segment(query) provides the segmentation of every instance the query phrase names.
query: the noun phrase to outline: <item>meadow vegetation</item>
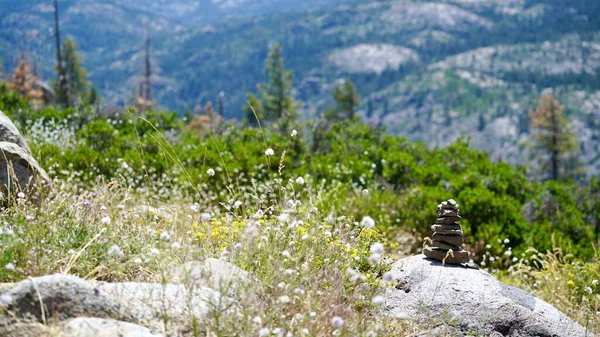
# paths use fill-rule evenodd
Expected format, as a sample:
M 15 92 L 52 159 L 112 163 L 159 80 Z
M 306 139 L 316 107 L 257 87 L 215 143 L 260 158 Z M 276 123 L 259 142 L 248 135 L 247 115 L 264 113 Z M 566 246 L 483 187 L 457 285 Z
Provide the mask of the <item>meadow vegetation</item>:
M 10 116 L 27 138 L 35 157 L 55 180 L 51 195 L 38 207 L 27 194 L 18 196 L 15 205 L 0 212 L 0 282 L 15 282 L 28 277 L 63 272 L 98 281 L 169 282 L 170 269 L 187 261 L 219 256 L 254 274 L 266 288 L 263 303 L 244 303 L 243 316 L 214 318 L 204 323 L 215 335 L 248 334 L 338 335 L 395 336 L 427 329 L 405 320 L 373 320 L 387 286 L 395 286 L 385 278 L 390 263 L 403 256 L 419 252 L 435 218 L 435 207 L 440 201 L 453 198 L 460 203 L 466 242 L 476 262 L 504 281 L 532 292 L 592 329 L 600 329 L 600 255 L 598 248 L 600 229 L 600 183 L 596 178 L 583 183 L 560 181 L 536 182 L 528 180 L 526 168 L 491 161 L 486 154 L 470 148 L 468 138 L 441 149 L 389 135 L 352 117 L 320 130 L 318 143 L 314 131 L 316 122 L 296 122 L 283 134 L 275 123 L 254 128 L 224 123 L 198 131 L 174 113 L 162 111 L 137 112 L 132 109 L 108 114 L 86 106 L 68 109 L 47 108 L 37 111 L 5 88 L 0 88 L 0 109 Z

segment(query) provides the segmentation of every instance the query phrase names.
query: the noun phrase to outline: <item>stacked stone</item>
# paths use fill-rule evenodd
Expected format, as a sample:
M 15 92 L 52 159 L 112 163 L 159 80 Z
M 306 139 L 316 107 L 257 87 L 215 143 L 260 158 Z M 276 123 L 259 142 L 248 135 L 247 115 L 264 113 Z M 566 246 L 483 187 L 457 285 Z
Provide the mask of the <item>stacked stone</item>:
M 469 252 L 462 249 L 464 243 L 462 227 L 457 222 L 462 219 L 459 214 L 459 206 L 454 199 L 450 199 L 439 204 L 437 208 L 437 219 L 435 224 L 430 227 L 433 231 L 431 247 L 425 247 L 423 252 L 427 257 L 441 261 L 450 264 L 461 264 L 469 261 Z M 452 250 L 452 254 L 448 254 L 449 250 Z

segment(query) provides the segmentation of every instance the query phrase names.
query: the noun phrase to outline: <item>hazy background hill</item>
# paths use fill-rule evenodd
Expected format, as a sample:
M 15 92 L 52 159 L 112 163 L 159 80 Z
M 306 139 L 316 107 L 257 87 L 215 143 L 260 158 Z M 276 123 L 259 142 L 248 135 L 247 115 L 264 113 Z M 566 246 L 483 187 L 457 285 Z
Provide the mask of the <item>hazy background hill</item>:
M 62 29 L 79 43 L 91 79 L 109 103 L 120 105 L 130 101 L 142 67 L 142 45 L 145 28 L 151 32 L 155 73 L 154 90 L 157 102 L 164 107 L 180 111 L 215 100 L 220 91 L 225 91 L 225 117 L 240 118 L 247 91 L 255 91 L 256 83 L 263 80 L 262 67 L 269 48 L 275 42 L 282 44 L 287 66 L 293 71 L 296 97 L 304 102 L 303 111 L 306 116 L 315 116 L 330 103 L 330 90 L 339 79 L 352 78 L 363 98 L 360 114 L 372 124 L 386 126 L 389 132 L 424 141 L 433 146 L 442 146 L 460 136 L 472 136 L 474 145 L 491 153 L 493 158 L 523 164 L 527 157 L 523 144 L 529 140 L 528 111 L 534 108 L 541 93 L 550 89 L 566 107 L 566 112 L 581 141 L 581 159 L 590 175 L 599 171 L 600 80 L 597 75 L 600 70 L 600 2 L 583 0 L 492 0 L 298 1 L 264 0 L 214 1 L 95 1 L 73 0 L 61 2 Z M 52 1 L 2 0 L 0 12 L 0 54 L 7 69 L 13 69 L 15 57 L 22 51 L 37 59 L 46 78 L 53 78 Z

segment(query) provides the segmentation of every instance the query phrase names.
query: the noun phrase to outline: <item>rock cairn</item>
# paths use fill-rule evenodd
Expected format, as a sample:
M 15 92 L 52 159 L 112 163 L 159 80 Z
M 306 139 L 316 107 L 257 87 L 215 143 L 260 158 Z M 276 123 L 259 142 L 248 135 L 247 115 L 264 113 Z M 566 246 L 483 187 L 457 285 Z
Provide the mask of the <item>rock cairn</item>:
M 431 246 L 426 246 L 423 251 L 424 255 L 432 259 L 438 260 L 450 264 L 460 264 L 469 262 L 469 252 L 462 249 L 464 243 L 463 236 L 463 232 L 461 226 L 457 222 L 462 219 L 459 214 L 459 206 L 455 200 L 451 199 L 442 203 L 437 206 L 437 220 L 431 227 L 433 234 L 431 238 Z

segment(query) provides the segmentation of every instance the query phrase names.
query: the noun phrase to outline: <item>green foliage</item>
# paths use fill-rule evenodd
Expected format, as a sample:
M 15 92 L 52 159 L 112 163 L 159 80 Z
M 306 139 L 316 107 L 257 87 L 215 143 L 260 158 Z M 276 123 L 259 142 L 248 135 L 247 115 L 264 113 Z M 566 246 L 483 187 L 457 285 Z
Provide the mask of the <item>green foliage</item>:
M 52 176 L 74 181 L 83 186 L 95 184 L 99 176 L 124 182 L 129 187 L 159 200 L 173 193 L 198 197 L 209 191 L 229 191 L 213 194 L 213 201 L 226 203 L 236 195 L 236 187 L 250 182 L 261 183 L 275 179 L 294 180 L 302 176 L 308 185 L 318 190 L 316 202 L 339 215 L 360 219 L 365 216 L 374 218 L 378 227 L 390 233 L 409 232 L 420 238 L 431 235 L 430 226 L 435 220 L 435 207 L 442 199 L 455 198 L 460 204 L 467 244 L 478 260 L 485 250 L 494 255 L 503 253 L 505 241 L 509 243 L 514 255 L 524 253 L 530 246 L 544 251 L 553 247 L 548 238 L 554 235 L 557 246 L 581 257 L 592 256 L 598 233 L 598 185 L 595 179 L 587 187 L 565 182 L 551 182 L 544 184 L 528 181 L 524 168 L 492 162 L 486 154 L 471 148 L 467 140 L 462 139 L 445 148 L 430 149 L 423 144 L 384 134 L 354 119 L 343 120 L 326 128 L 317 128 L 319 136 L 305 137 L 272 131 L 226 125 L 220 132 L 203 137 L 187 130 L 175 113 L 148 111 L 143 118 L 127 113 L 106 117 L 83 110 L 63 109 L 46 109 L 35 112 L 24 107 L 21 116 L 25 127 L 36 121 L 43 121 L 44 129 L 24 129 L 34 153 L 39 154 L 39 160 Z M 273 195 L 277 192 L 260 191 L 255 195 Z M 268 148 L 274 149 L 274 157 L 264 155 Z M 313 141 L 318 138 L 321 145 L 316 152 Z M 59 141 L 54 137 L 59 134 L 68 139 Z M 2 95 L 1 102 L 12 101 Z M 48 132 L 51 136 L 43 136 L 39 132 Z M 418 243 L 411 248 L 415 251 L 419 247 Z
M 333 110 L 334 114 L 325 114 L 326 118 L 333 121 L 340 119 L 351 119 L 355 117 L 356 108 L 360 105 L 360 97 L 354 85 L 351 80 L 347 79 L 343 83 L 335 86 L 332 93 L 334 99 L 337 105 L 337 109 Z

